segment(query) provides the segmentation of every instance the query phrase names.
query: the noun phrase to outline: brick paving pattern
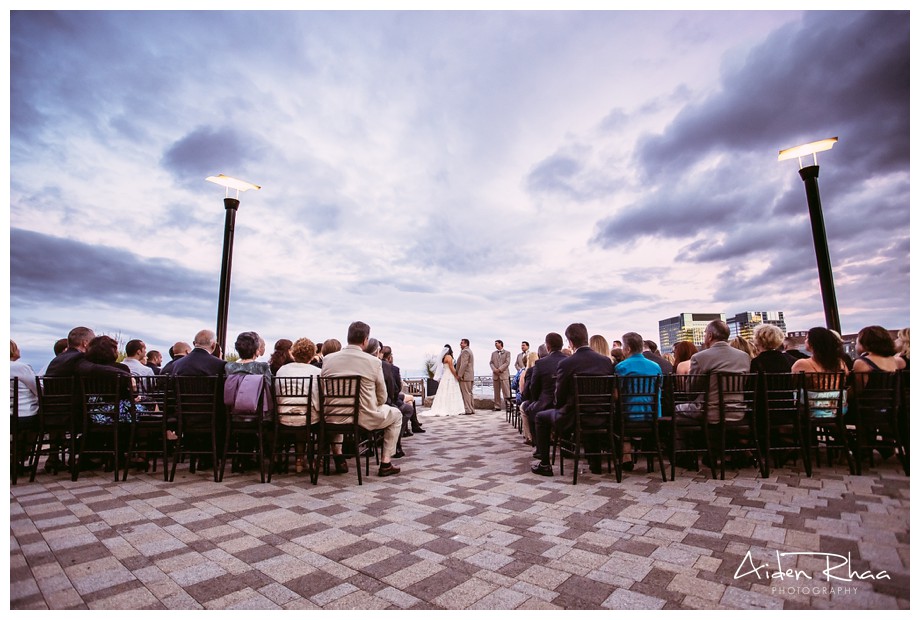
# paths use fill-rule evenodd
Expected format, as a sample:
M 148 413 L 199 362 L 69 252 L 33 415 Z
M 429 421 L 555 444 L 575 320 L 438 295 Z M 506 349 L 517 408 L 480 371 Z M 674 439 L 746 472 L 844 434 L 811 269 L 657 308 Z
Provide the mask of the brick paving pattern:
M 355 474 L 322 477 L 314 488 L 306 474 L 277 474 L 271 484 L 259 484 L 257 472 L 226 475 L 223 483 L 213 483 L 208 471 L 191 474 L 181 463 L 174 483 L 163 482 L 160 473 L 132 473 L 124 484 L 101 472 L 84 472 L 75 484 L 63 475 L 40 474 L 35 484 L 23 479 L 11 489 L 10 609 L 640 609 L 909 609 L 909 481 L 892 457 L 861 476 L 850 476 L 844 466 L 821 467 L 810 480 L 795 466 L 771 470 L 771 479 L 759 479 L 752 468 L 727 472 L 725 482 L 680 469 L 676 481 L 664 483 L 641 466 L 617 484 L 613 474 L 580 474 L 578 486 L 571 486 L 571 461 L 563 478 L 531 475 L 531 451 L 500 413 L 480 411 L 474 416 L 423 418 L 427 432 L 404 440 L 403 474 L 381 480 L 372 473 L 359 488 Z M 849 559 L 848 566 L 831 569 L 831 575 L 854 580 L 828 580 L 821 572 L 842 562 L 838 555 Z

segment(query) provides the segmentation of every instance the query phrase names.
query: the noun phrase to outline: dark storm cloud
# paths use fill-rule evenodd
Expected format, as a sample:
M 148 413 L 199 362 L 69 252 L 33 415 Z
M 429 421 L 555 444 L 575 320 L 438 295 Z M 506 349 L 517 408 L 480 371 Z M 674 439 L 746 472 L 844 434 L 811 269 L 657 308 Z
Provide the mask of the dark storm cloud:
M 662 134 L 640 139 L 636 160 L 641 174 L 652 186 L 649 196 L 601 222 L 596 240 L 606 247 L 622 234 L 674 237 L 687 236 L 689 223 L 697 233 L 717 230 L 732 220 L 748 220 L 771 209 L 777 188 L 761 187 L 757 172 L 767 159 L 764 154 L 813 139 L 839 135 L 847 157 L 835 156 L 833 170 L 822 171 L 822 185 L 831 180 L 823 194 L 826 203 L 855 191 L 860 180 L 909 168 L 909 14 L 905 12 L 837 13 L 806 13 L 802 23 L 782 27 L 751 52 L 742 65 L 724 72 L 721 91 L 701 103 L 686 106 Z M 778 213 L 791 213 L 802 208 L 802 187 L 794 187 L 775 205 Z M 714 155 L 726 156 L 718 170 L 700 171 L 695 167 Z M 906 206 L 908 187 L 894 187 Z M 901 207 L 902 224 L 906 224 L 907 208 Z
M 158 307 L 170 308 L 171 315 L 185 311 L 192 315 L 203 310 L 210 312 L 215 302 L 217 283 L 215 277 L 187 269 L 165 259 L 146 259 L 124 251 L 46 235 L 13 227 L 10 231 L 10 294 L 17 304 L 34 305 L 61 305 L 61 299 L 74 306 L 97 304 L 110 307 L 133 307 L 139 309 Z
M 217 127 L 203 126 L 195 129 L 172 144 L 162 156 L 161 165 L 173 174 L 180 183 L 185 181 L 192 182 L 197 186 L 201 178 L 227 170 L 243 170 L 248 162 L 257 160 L 262 149 L 260 141 L 256 138 L 232 127 Z

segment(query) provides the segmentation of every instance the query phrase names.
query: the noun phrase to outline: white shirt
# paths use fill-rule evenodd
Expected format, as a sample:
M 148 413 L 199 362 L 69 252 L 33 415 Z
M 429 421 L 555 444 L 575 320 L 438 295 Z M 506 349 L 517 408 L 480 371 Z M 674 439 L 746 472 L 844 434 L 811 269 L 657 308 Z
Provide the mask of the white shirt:
M 36 376 L 31 366 L 22 362 L 10 360 L 10 378 L 18 378 L 18 393 L 19 417 L 27 417 L 37 415 L 38 411 L 38 402 L 36 380 Z
M 121 362 L 129 368 L 132 374 L 143 376 L 152 376 L 155 374 L 153 370 L 145 365 L 135 358 L 126 358 Z

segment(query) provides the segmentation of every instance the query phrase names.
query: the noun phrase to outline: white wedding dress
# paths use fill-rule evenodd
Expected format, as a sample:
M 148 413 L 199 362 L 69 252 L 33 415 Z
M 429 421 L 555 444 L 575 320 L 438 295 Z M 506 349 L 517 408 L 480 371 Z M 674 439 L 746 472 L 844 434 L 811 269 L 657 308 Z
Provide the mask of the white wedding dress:
M 464 406 L 459 383 L 445 363 L 439 383 L 437 393 L 435 394 L 429 414 L 437 416 L 458 415 L 464 413 Z

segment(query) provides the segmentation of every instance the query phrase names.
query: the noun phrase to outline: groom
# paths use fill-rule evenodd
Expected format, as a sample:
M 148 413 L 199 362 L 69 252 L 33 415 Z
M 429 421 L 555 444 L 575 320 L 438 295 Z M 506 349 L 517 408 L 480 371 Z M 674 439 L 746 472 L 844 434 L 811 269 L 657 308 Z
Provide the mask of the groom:
M 460 339 L 460 345 L 461 351 L 456 362 L 456 368 L 464 406 L 464 415 L 472 415 L 474 411 L 473 401 L 474 359 L 472 352 L 469 347 L 469 339 Z

